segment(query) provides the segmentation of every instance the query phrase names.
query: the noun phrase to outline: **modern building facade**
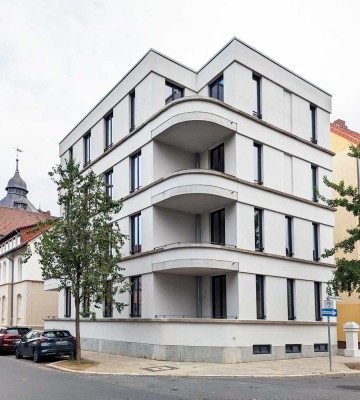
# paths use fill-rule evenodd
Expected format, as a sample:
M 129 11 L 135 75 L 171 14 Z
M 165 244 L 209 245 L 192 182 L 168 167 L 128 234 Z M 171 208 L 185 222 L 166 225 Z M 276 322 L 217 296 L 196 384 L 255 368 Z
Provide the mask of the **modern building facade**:
M 360 133 L 350 130 L 346 125 L 344 120 L 338 119 L 330 124 L 331 140 L 331 150 L 335 153 L 333 177 L 334 182 L 344 181 L 346 185 L 351 185 L 359 188 L 360 177 L 359 160 L 348 156 L 350 144 L 356 147 L 360 146 Z M 337 303 L 337 307 L 339 311 L 338 318 L 338 341 L 344 346 L 346 339 L 343 325 L 349 321 L 353 321 L 360 324 L 360 303 L 359 294 L 353 293 L 350 297 L 346 292 L 341 295 L 342 301 Z M 358 222 L 357 218 L 351 213 L 342 208 L 338 208 L 335 215 L 334 243 L 336 243 L 344 239 L 348 236 L 347 229 L 357 226 Z M 360 248 L 358 242 L 355 246 L 354 252 L 350 253 L 345 253 L 341 250 L 336 257 L 343 257 L 347 259 L 360 259 Z
M 164 360 L 234 362 L 327 355 L 327 330 L 320 314 L 327 283 L 334 268 L 333 259 L 321 259 L 322 250 L 333 246 L 334 212 L 318 199 L 316 187 L 325 195 L 332 195 L 322 183 L 322 177 L 331 175 L 333 154 L 330 150 L 329 123 L 332 96 L 241 41 L 234 38 L 197 72 L 153 50 L 149 51 L 125 76 L 79 123 L 60 143 L 61 162 L 72 157 L 82 165 L 84 174 L 90 167 L 114 186 L 108 194 L 123 201 L 123 209 L 114 218 L 130 239 L 124 247 L 122 265 L 132 286 L 132 293 L 123 294 L 121 300 L 129 305 L 120 315 L 114 310 L 98 311 L 96 321 L 82 320 L 82 348 Z M 47 327 L 62 327 L 73 330 L 74 322 L 70 292 L 60 292 L 59 317 L 45 322 Z M 57 282 L 49 280 L 45 284 L 46 290 L 57 290 Z M 331 325 L 332 340 L 336 344 L 336 325 Z

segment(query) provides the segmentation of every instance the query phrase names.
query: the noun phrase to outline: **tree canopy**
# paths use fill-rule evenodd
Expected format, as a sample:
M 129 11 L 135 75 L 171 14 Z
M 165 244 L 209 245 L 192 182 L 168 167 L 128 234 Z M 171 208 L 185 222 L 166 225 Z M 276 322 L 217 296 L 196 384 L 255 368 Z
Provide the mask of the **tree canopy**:
M 325 185 L 333 189 L 338 195 L 336 198 L 328 199 L 320 194 L 320 198 L 329 206 L 335 208 L 341 207 L 345 209 L 356 217 L 357 221 L 355 226 L 349 227 L 346 231 L 349 236 L 335 244 L 333 248 L 325 250 L 323 257 L 329 257 L 335 255 L 340 249 L 345 253 L 352 253 L 360 239 L 360 199 L 359 188 L 351 185 L 345 185 L 344 179 L 337 183 L 329 181 L 327 177 L 323 177 Z M 348 259 L 344 257 L 336 258 L 336 269 L 333 274 L 332 278 L 329 282 L 328 293 L 337 295 L 341 292 L 347 292 L 349 295 L 354 292 L 360 294 L 360 261 L 355 255 L 353 259 Z M 350 146 L 350 150 L 348 156 L 360 159 L 360 150 L 354 146 Z
M 122 274 L 123 269 L 119 265 L 121 258 L 121 249 L 125 237 L 121 232 L 117 223 L 113 221 L 114 217 L 121 209 L 122 205 L 121 201 L 112 199 L 110 193 L 111 186 L 106 184 L 103 176 L 98 176 L 91 170 L 81 173 L 79 164 L 70 159 L 64 166 L 58 164 L 49 174 L 57 186 L 58 198 L 62 216 L 56 220 L 50 221 L 51 227 L 43 233 L 40 240 L 35 243 L 35 251 L 39 256 L 43 279 L 57 279 L 59 291 L 68 287 L 73 297 L 75 305 L 75 319 L 77 342 L 77 360 L 81 359 L 80 336 L 80 316 L 96 318 L 96 309 L 103 308 L 104 313 L 108 313 L 113 304 L 120 313 L 126 304 L 118 301 L 116 295 L 130 289 Z

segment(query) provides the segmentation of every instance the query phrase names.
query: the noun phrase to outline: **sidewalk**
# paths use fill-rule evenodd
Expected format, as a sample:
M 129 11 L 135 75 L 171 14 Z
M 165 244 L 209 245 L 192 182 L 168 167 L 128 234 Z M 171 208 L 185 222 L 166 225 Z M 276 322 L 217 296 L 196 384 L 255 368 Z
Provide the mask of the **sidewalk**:
M 86 351 L 82 351 L 82 356 L 87 359 L 99 363 L 88 368 L 84 371 L 77 371 L 68 368 L 69 363 L 67 360 L 49 364 L 47 365 L 53 368 L 79 373 L 94 374 L 108 374 L 125 375 L 148 376 L 192 376 L 196 377 L 205 376 L 250 377 L 293 377 L 319 375 L 360 375 L 360 370 L 349 369 L 344 363 L 360 363 L 360 359 L 356 358 L 337 356 L 333 356 L 333 370 L 330 374 L 328 357 L 306 358 L 290 360 L 283 360 L 259 362 L 253 362 L 233 364 L 189 362 L 176 362 L 152 360 L 102 353 Z

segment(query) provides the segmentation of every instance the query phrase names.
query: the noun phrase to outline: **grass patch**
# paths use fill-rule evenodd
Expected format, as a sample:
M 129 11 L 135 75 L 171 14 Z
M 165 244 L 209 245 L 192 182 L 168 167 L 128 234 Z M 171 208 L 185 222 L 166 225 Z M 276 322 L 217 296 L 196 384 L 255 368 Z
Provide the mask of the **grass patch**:
M 358 363 L 347 363 L 345 364 L 348 368 L 356 370 L 360 370 L 360 362 Z
M 64 360 L 57 363 L 62 367 L 70 369 L 76 371 L 84 371 L 99 364 L 98 362 L 83 358 L 82 358 L 80 363 L 78 364 L 76 360 Z

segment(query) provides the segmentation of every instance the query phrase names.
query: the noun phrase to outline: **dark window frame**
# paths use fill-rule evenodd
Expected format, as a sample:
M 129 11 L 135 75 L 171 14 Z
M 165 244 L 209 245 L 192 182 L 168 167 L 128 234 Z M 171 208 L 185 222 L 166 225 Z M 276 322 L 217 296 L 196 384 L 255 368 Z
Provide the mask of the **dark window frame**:
M 71 318 L 71 291 L 70 287 L 66 287 L 64 290 L 64 317 L 67 318 Z
M 328 352 L 328 343 L 314 343 L 314 352 Z
M 313 261 L 319 262 L 321 258 L 320 257 L 319 235 L 319 225 L 320 224 L 312 222 L 313 240 Z
M 105 117 L 104 116 L 105 128 L 105 143 L 104 152 L 111 148 L 113 144 L 113 114 L 112 112 Z
M 135 105 L 135 90 L 129 94 L 130 113 L 130 126 L 129 131 L 132 132 L 135 128 L 135 114 L 136 110 Z
M 311 166 L 311 170 L 312 188 L 312 199 L 314 202 L 318 202 L 318 166 L 312 164 Z
M 91 132 L 89 132 L 83 137 L 84 149 L 84 164 L 83 166 L 85 167 L 91 163 Z
M 311 128 L 311 134 L 310 141 L 315 144 L 317 144 L 318 141 L 317 136 L 317 107 L 311 104 L 310 105 L 310 110 Z
M 212 244 L 225 245 L 225 233 L 226 235 L 225 228 L 226 224 L 225 217 L 226 217 L 225 212 L 225 208 L 221 208 L 223 209 L 220 209 L 210 213 L 210 240 Z
M 69 151 L 69 161 L 72 160 L 73 160 L 73 146 L 71 146 L 68 151 Z
M 142 305 L 142 277 L 143 276 L 139 275 L 138 276 L 134 276 L 130 277 L 131 291 L 130 317 L 135 318 L 139 318 L 141 317 Z
M 256 275 L 256 309 L 257 319 L 262 320 L 266 319 L 265 308 L 265 276 L 263 275 Z
M 105 294 L 104 300 L 103 315 L 104 318 L 112 318 L 113 316 L 113 281 L 109 279 L 106 283 Z
M 226 283 L 226 274 L 212 276 L 211 282 L 212 294 L 212 317 L 215 319 L 227 319 L 227 301 L 226 296 L 227 298 Z M 214 295 L 216 290 L 219 296 Z
M 131 243 L 130 254 L 136 254 L 141 253 L 142 244 L 141 225 L 141 213 L 133 214 L 130 218 Z
M 262 345 L 256 344 L 258 345 L 253 345 L 253 354 L 256 355 L 268 354 L 272 354 L 272 346 L 269 344 L 260 344 Z
M 131 193 L 136 191 L 140 189 L 142 184 L 141 177 L 142 156 L 141 151 L 138 151 L 130 157 L 130 191 Z
M 209 84 L 209 96 L 223 102 L 224 100 L 224 78 L 222 73 L 221 75 Z
M 262 144 L 255 142 L 253 143 L 254 153 L 253 151 L 254 157 L 254 183 L 261 185 L 263 184 L 262 169 Z
M 288 316 L 288 320 L 296 320 L 295 307 L 295 280 L 293 279 L 287 279 L 287 304 Z
M 165 86 L 167 86 L 172 89 L 172 94 L 166 98 L 165 99 L 165 105 L 184 96 L 184 88 L 179 87 L 179 86 L 168 81 L 165 81 Z
M 210 169 L 215 170 L 221 172 L 225 172 L 225 148 L 224 143 L 223 143 L 219 145 L 210 150 Z
M 314 282 L 314 295 L 315 315 L 315 320 L 318 321 L 322 321 L 322 283 L 320 282 Z
M 285 347 L 285 353 L 290 354 L 298 354 L 302 353 L 302 345 L 300 344 L 286 344 Z
M 263 230 L 263 218 L 264 218 L 263 214 L 263 209 L 258 208 L 254 208 L 254 221 L 255 241 L 255 251 L 262 252 L 264 251 Z M 257 223 L 257 225 L 256 223 L 256 218 L 258 222 Z M 257 231 L 257 226 L 255 226 L 258 225 L 258 229 Z
M 106 193 L 112 200 L 113 196 L 113 169 L 109 170 L 104 174 L 104 175 L 106 187 L 105 188 Z
M 255 81 L 256 86 L 255 90 L 255 94 L 256 98 L 255 97 L 256 103 L 255 107 L 256 109 L 257 110 L 253 110 L 253 116 L 258 117 L 256 118 L 262 119 L 261 100 L 261 76 L 257 75 L 258 74 L 253 73 L 252 80 Z
M 285 242 L 285 246 L 286 256 L 289 257 L 293 257 L 294 253 L 293 248 L 293 217 L 289 216 L 285 216 L 285 227 L 286 231 Z

